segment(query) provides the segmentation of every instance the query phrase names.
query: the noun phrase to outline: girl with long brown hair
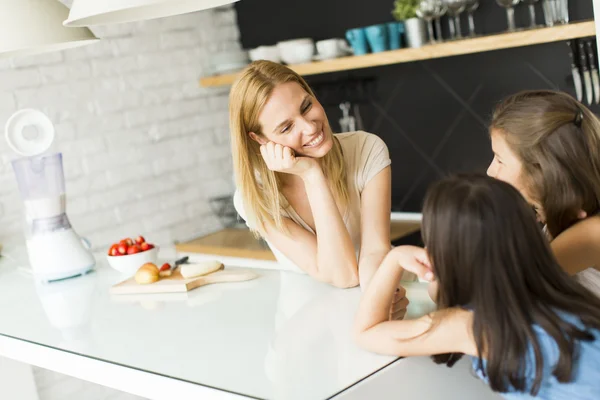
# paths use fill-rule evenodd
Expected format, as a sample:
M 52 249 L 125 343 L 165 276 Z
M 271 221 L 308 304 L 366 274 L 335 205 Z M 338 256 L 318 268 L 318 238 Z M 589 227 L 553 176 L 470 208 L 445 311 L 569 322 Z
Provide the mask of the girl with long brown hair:
M 493 115 L 490 131 L 494 158 L 488 169 L 489 175 L 505 181 L 516 187 L 535 209 L 551 243 L 552 249 L 560 265 L 571 275 L 575 275 L 581 282 L 600 296 L 600 121 L 588 108 L 567 94 L 553 91 L 525 91 L 509 97 L 498 105 Z
M 475 369 L 494 391 L 500 392 L 508 399 L 536 398 L 557 400 L 600 399 L 600 298 L 567 274 L 557 262 L 544 235 L 538 226 L 534 211 L 515 188 L 505 182 L 485 176 L 475 175 L 441 180 L 427 194 L 423 211 L 423 240 L 428 250 L 406 246 L 395 248 L 386 257 L 362 298 L 355 322 L 355 332 L 358 344 L 374 352 L 402 356 L 435 355 L 434 360 L 451 366 L 464 354 L 471 357 Z M 405 269 L 429 280 L 435 277 L 439 285 L 436 297 L 438 311 L 418 319 L 409 321 L 388 321 L 387 316 L 388 303 L 394 294 L 395 284 Z
M 388 150 L 384 142 L 375 135 L 364 132 L 353 132 L 334 134 L 323 108 L 306 82 L 296 73 L 283 65 L 266 61 L 258 61 L 249 65 L 240 75 L 230 92 L 230 121 L 232 149 L 237 190 L 234 199 L 236 209 L 252 230 L 264 237 L 276 256 L 282 269 L 288 269 L 306 273 L 317 279 L 339 287 L 366 286 L 380 263 L 390 249 L 391 171 Z M 397 312 L 403 312 L 406 306 L 398 303 Z

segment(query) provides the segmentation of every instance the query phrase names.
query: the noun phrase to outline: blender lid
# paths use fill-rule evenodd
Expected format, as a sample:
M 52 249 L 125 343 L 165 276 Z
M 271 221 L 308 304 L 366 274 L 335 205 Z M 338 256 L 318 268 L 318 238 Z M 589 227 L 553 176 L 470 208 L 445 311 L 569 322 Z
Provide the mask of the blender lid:
M 5 137 L 11 149 L 20 155 L 25 156 L 34 156 L 43 153 L 50 148 L 53 142 L 55 134 L 55 130 L 51 121 L 45 114 L 40 111 L 32 109 L 22 109 L 13 114 L 9 119 L 5 128 Z

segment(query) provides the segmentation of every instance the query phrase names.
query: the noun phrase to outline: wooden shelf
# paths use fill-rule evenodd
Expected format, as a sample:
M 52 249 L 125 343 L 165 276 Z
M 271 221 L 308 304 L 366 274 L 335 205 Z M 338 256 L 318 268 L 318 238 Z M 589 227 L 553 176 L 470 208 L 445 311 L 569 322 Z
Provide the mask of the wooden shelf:
M 289 66 L 300 75 L 311 75 L 402 63 L 482 52 L 540 44 L 590 36 L 594 36 L 596 31 L 594 21 L 586 21 L 564 25 L 497 34 L 441 43 L 433 45 L 427 45 L 420 48 L 408 48 L 358 56 L 352 56 L 323 61 Z M 231 85 L 235 80 L 238 74 L 228 74 L 201 78 L 200 84 L 205 87 Z

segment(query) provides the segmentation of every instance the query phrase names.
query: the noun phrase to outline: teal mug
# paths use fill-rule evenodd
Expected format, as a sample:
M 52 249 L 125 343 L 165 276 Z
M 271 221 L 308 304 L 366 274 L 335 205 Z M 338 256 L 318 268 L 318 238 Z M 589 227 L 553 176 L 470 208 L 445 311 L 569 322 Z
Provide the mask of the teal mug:
M 388 28 L 386 24 L 380 24 L 371 26 L 365 28 L 367 39 L 373 53 L 383 52 L 389 50 L 389 37 Z
M 391 22 L 387 24 L 389 39 L 389 50 L 393 50 L 402 48 L 402 36 L 405 30 L 403 22 Z
M 346 37 L 353 49 L 355 55 L 363 55 L 368 53 L 368 47 L 366 35 L 364 28 L 357 28 L 355 29 L 351 29 L 346 32 Z

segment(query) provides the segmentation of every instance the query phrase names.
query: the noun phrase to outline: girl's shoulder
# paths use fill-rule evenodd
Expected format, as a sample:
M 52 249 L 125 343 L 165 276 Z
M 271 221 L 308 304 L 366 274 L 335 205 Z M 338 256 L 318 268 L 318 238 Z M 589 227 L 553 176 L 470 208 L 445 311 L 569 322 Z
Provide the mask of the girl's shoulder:
M 600 213 L 598 213 L 585 219 L 574 225 L 571 229 L 577 229 L 582 231 L 586 231 L 589 234 L 595 239 L 600 240 Z
M 562 232 L 554 239 L 558 239 L 562 237 L 569 237 L 575 239 L 580 239 L 585 241 L 589 241 L 600 244 L 600 214 L 597 214 L 586 218 L 579 221 Z
M 557 236 L 556 239 L 560 239 L 565 242 L 574 243 L 579 243 L 579 248 L 582 244 L 585 248 L 600 249 L 600 215 L 596 213 L 596 215 L 588 217 L 576 223 Z

